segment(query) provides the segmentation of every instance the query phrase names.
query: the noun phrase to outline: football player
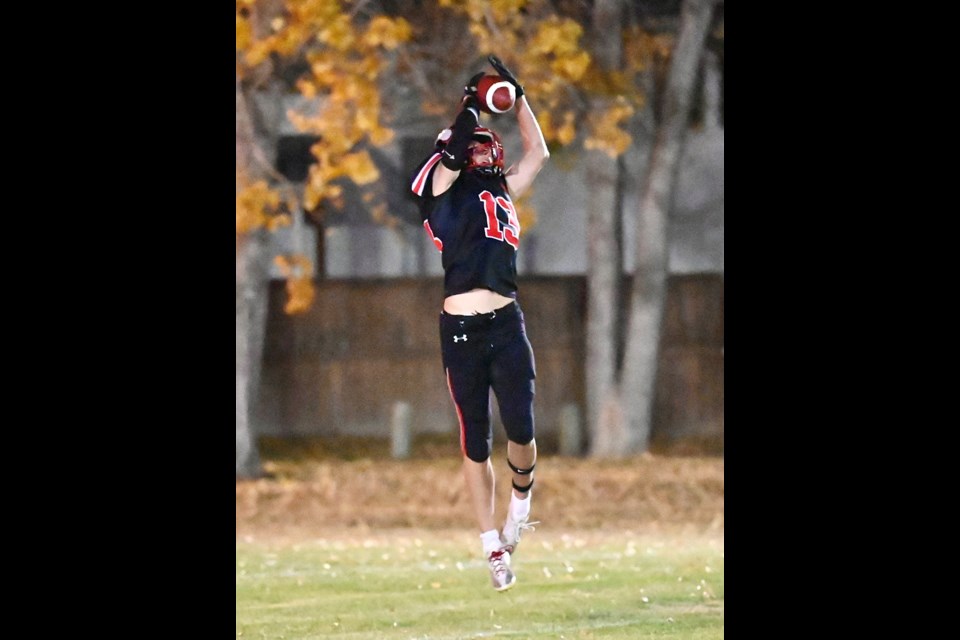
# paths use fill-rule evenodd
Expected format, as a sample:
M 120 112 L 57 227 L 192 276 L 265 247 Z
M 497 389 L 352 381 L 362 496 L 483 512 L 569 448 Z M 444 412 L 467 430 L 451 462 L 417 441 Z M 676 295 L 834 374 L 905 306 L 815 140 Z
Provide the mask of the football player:
M 533 413 L 535 362 L 517 295 L 516 255 L 521 243 L 521 229 L 513 200 L 529 188 L 550 156 L 544 138 L 520 82 L 494 55 L 487 60 L 515 89 L 515 111 L 522 143 L 522 156 L 508 170 L 502 141 L 496 132 L 480 124 L 481 107 L 476 84 L 485 73 L 478 73 L 467 82 L 454 123 L 438 135 L 434 150 L 414 171 L 410 187 L 416 197 L 425 229 L 441 255 L 444 272 L 444 302 L 439 318 L 442 362 L 459 425 L 463 473 L 479 529 L 483 553 L 487 559 L 494 588 L 502 592 L 517 582 L 510 563 L 523 531 L 538 523 L 529 521 L 533 473 L 537 457 Z M 490 389 L 497 399 L 507 438 L 507 463 L 512 473 L 511 501 L 501 530 L 495 521 L 495 473 L 490 459 L 492 440 Z

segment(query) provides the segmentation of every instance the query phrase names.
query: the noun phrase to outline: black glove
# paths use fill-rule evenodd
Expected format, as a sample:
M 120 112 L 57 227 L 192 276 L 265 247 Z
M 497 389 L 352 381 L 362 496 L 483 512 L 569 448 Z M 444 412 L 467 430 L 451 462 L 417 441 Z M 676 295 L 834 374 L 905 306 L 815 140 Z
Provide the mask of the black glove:
M 479 79 L 485 75 L 484 72 L 479 72 L 470 79 L 464 87 L 464 96 L 461 102 L 463 108 L 466 109 L 471 108 L 479 112 L 479 100 L 477 96 L 478 87 L 477 86 Z
M 518 100 L 524 93 L 523 88 L 512 72 L 509 71 L 497 57 L 493 55 L 488 55 L 488 61 L 494 68 L 499 75 L 514 85 L 516 97 Z
M 479 72 L 472 77 L 467 83 L 464 88 L 464 95 L 467 96 L 477 97 L 477 93 L 478 87 L 477 87 L 479 80 L 486 74 L 483 72 Z

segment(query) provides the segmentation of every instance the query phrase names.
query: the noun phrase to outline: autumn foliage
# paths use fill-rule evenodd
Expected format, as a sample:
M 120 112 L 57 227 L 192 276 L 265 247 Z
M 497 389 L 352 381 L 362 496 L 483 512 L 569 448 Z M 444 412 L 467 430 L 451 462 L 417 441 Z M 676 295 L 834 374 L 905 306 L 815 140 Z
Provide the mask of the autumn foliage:
M 411 37 L 412 29 L 406 19 L 376 16 L 368 20 L 355 19 L 344 2 L 313 0 L 271 3 L 254 0 L 237 0 L 236 44 L 238 77 L 245 78 L 271 62 L 271 56 L 282 58 L 302 58 L 308 69 L 296 82 L 296 89 L 316 107 L 309 113 L 291 111 L 285 115 L 299 131 L 318 137 L 310 151 L 316 160 L 311 166 L 302 193 L 297 194 L 304 209 L 313 211 L 325 200 L 336 201 L 343 195 L 337 179 L 346 178 L 361 186 L 379 179 L 379 171 L 362 144 L 385 145 L 393 139 L 393 132 L 383 124 L 379 79 L 386 63 L 385 52 L 395 49 Z M 277 208 L 281 199 L 279 192 L 260 181 L 249 183 L 248 176 L 238 175 L 237 212 L 237 234 L 247 233 L 258 225 L 271 225 L 270 211 Z M 314 293 L 310 280 L 311 266 L 303 255 L 277 259 L 277 264 L 287 275 L 288 304 L 286 308 L 289 313 L 305 311 L 312 301 Z
M 255 90 L 258 81 L 279 73 L 285 62 L 297 62 L 298 75 L 290 84 L 310 108 L 286 113 L 287 120 L 297 129 L 318 139 L 310 150 L 314 160 L 303 185 L 285 184 L 275 171 L 269 181 L 237 165 L 237 235 L 262 227 L 273 229 L 290 221 L 286 214 L 298 207 L 311 212 L 322 212 L 325 205 L 342 205 L 344 179 L 359 185 L 372 185 L 381 175 L 367 149 L 394 141 L 386 79 L 401 76 L 422 95 L 421 113 L 449 119 L 453 108 L 450 91 L 441 91 L 427 78 L 441 78 L 452 87 L 482 67 L 487 53 L 495 53 L 515 72 L 534 101 L 538 121 L 552 150 L 576 144 L 617 157 L 633 142 L 626 126 L 645 101 L 636 78 L 657 57 L 669 53 L 669 37 L 649 35 L 635 28 L 610 37 L 623 37 L 625 53 L 622 69 L 601 71 L 590 53 L 580 15 L 563 15 L 547 0 L 446 0 L 409 6 L 416 15 L 382 15 L 372 4 L 342 0 L 236 0 L 236 55 L 238 80 Z M 290 256 L 277 263 L 289 275 L 290 313 L 307 309 L 313 294 L 304 257 Z M 457 42 L 439 41 L 437 24 L 456 22 Z M 609 95 L 609 108 L 590 112 L 586 95 Z M 521 223 L 528 228 L 534 221 L 533 207 L 521 206 Z M 388 220 L 382 203 L 372 203 L 380 221 Z

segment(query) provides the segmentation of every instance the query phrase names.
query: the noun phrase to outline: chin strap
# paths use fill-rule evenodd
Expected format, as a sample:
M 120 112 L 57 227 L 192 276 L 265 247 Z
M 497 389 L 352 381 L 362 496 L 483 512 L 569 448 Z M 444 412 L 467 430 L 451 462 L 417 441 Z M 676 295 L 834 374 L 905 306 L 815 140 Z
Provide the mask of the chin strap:
M 469 168 L 466 170 L 488 176 L 502 176 L 502 169 L 496 165 L 491 167 L 477 167 Z

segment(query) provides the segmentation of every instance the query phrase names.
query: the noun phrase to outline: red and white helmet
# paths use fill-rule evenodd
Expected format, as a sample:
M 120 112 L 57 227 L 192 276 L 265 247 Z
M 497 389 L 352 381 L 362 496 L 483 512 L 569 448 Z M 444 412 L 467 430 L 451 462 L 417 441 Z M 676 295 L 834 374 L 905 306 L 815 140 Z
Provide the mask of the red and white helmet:
M 495 131 L 481 126 L 476 126 L 471 139 L 483 144 L 473 148 L 485 150 L 489 148 L 490 152 L 490 159 L 482 161 L 474 159 L 473 149 L 468 149 L 466 170 L 475 170 L 481 173 L 496 175 L 502 175 L 505 169 L 505 153 L 500 137 Z M 436 143 L 438 149 L 445 146 L 452 134 L 452 128 L 448 128 L 441 131 L 437 136 Z
M 478 125 L 473 132 L 472 140 L 482 143 L 467 150 L 467 163 L 466 170 L 476 170 L 482 173 L 488 173 L 501 176 L 505 168 L 505 156 L 503 146 L 499 136 L 495 131 Z M 478 150 L 489 150 L 489 158 L 482 161 L 476 160 L 474 153 Z

